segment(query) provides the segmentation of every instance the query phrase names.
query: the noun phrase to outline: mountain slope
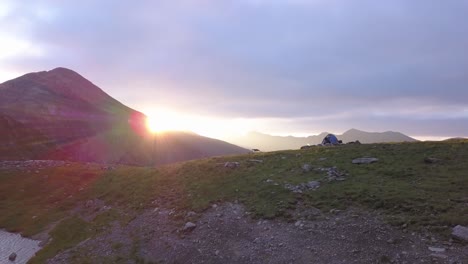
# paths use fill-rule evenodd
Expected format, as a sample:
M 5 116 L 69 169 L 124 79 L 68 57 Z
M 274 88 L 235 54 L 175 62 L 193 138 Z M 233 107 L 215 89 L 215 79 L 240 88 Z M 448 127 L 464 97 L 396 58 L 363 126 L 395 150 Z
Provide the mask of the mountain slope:
M 249 148 L 257 148 L 264 151 L 271 151 L 289 149 L 297 149 L 308 144 L 313 145 L 320 144 L 328 132 L 322 132 L 322 134 L 305 137 L 281 136 L 274 136 L 257 132 L 249 132 L 247 135 L 231 140 L 232 143 Z M 417 140 L 398 132 L 393 132 L 389 131 L 385 132 L 366 132 L 355 129 L 351 129 L 340 135 L 337 134 L 338 139 L 343 141 L 345 143 L 358 140 L 362 143 L 374 143 L 397 142 L 412 142 Z
M 75 72 L 64 68 L 57 68 L 53 70 L 27 74 L 4 83 L 0 85 L 0 112 L 42 133 L 59 142 L 94 135 L 100 131 L 110 128 L 113 122 L 121 122 L 134 114 L 141 117 L 143 115 L 125 106 L 105 93 L 99 88 Z
M 4 83 L 0 84 L 0 113 L 9 125 L 1 132 L 5 134 L 0 140 L 3 159 L 38 158 L 69 159 L 69 160 L 135 164 L 158 164 L 217 155 L 238 154 L 247 152 L 246 150 L 228 143 L 203 137 L 189 133 L 167 133 L 163 135 L 159 135 L 157 139 L 147 131 L 145 124 L 146 119 L 145 115 L 124 105 L 107 94 L 101 89 L 74 71 L 63 68 L 57 68 L 52 70 L 27 74 Z M 23 133 L 27 129 L 28 143 L 24 143 L 23 137 L 13 135 Z M 158 152 L 153 150 L 153 141 L 159 142 Z M 47 145 L 41 144 L 33 144 L 33 142 L 47 142 Z
M 265 263 L 265 255 L 275 263 L 350 263 L 358 258 L 360 263 L 381 263 L 384 256 L 401 261 L 433 263 L 428 247 L 434 247 L 434 241 L 426 237 L 435 237 L 439 241 L 453 241 L 443 260 L 450 259 L 462 264 L 468 257 L 468 245 L 451 240 L 450 231 L 457 225 L 468 226 L 467 190 L 468 182 L 468 140 L 457 142 L 417 142 L 413 144 L 377 144 L 347 145 L 337 148 L 319 147 L 311 149 L 210 158 L 153 168 L 146 167 L 114 166 L 109 170 L 98 164 L 92 164 L 46 161 L 0 162 L 0 228 L 12 232 L 20 232 L 25 236 L 43 241 L 45 245 L 29 263 L 134 263 L 143 259 L 149 262 L 187 263 L 197 259 L 199 263 L 220 263 L 220 256 L 236 263 Z M 352 164 L 353 159 L 369 155 L 379 159 L 376 163 L 364 165 Z M 227 162 L 238 162 L 238 168 L 227 168 L 222 165 Z M 318 187 L 311 189 L 306 187 L 311 181 L 321 183 Z M 425 163 L 427 157 L 437 158 L 437 163 Z M 189 221 L 197 225 L 193 229 L 184 228 Z M 309 171 L 304 170 L 305 163 L 313 168 Z M 426 244 L 418 244 L 417 239 L 423 239 Z M 277 252 L 272 257 L 263 252 Z M 414 232 L 409 239 L 407 231 Z M 398 230 L 389 229 L 388 223 Z M 411 248 L 408 254 L 400 253 Z M 253 158 L 264 162 L 252 162 Z M 300 194 L 294 188 L 302 188 Z

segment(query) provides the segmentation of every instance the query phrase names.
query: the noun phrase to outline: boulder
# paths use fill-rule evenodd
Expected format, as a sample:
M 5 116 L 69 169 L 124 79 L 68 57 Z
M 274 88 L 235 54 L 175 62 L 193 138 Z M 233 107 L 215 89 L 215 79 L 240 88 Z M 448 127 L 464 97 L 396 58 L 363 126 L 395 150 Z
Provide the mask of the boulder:
M 358 158 L 353 160 L 352 163 L 355 164 L 370 164 L 378 161 L 378 159 L 376 158 L 368 157 L 364 157 L 362 158 Z
M 460 225 L 458 225 L 454 227 L 452 231 L 452 236 L 457 239 L 467 242 L 468 242 L 468 227 L 462 226 Z

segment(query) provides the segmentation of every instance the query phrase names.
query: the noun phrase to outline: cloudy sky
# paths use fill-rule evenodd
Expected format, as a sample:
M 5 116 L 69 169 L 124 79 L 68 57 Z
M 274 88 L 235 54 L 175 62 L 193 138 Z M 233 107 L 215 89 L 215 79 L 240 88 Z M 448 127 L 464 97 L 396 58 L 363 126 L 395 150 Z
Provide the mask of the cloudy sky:
M 230 0 L 132 1 L 101 0 L 63 1 L 59 0 L 31 1 L 0 0 L 0 82 L 34 71 L 49 70 L 59 66 L 73 69 L 125 104 L 151 115 L 168 117 L 197 132 L 216 137 L 234 132 L 253 130 L 275 134 L 314 134 L 324 131 L 339 133 L 351 128 L 373 131 L 398 131 L 420 138 L 438 138 L 468 135 L 468 1 L 395 0 L 389 1 L 359 0 Z

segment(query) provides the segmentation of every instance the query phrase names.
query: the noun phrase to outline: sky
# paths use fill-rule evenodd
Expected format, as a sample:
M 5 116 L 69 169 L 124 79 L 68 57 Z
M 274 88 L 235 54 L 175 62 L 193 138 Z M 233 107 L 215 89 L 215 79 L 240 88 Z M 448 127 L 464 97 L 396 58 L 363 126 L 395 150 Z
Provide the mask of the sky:
M 224 139 L 253 130 L 276 135 L 311 135 L 325 131 L 340 133 L 352 128 L 370 131 L 398 131 L 420 139 L 440 139 L 468 135 L 468 25 L 468 1 L 404 0 L 381 1 L 369 0 L 187 0 L 149 1 L 87 0 L 77 1 L 55 0 L 0 0 L 0 82 L 31 72 L 67 67 L 81 74 L 119 101 L 152 117 L 169 128 L 189 129 L 201 134 Z

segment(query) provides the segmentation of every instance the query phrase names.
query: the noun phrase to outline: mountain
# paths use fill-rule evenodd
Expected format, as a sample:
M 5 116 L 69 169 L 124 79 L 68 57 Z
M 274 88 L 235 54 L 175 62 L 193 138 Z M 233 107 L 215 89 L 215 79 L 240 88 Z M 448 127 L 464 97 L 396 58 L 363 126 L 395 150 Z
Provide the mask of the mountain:
M 290 149 L 297 149 L 308 144 L 313 145 L 320 144 L 325 136 L 330 133 L 324 132 L 318 135 L 314 135 L 306 137 L 280 136 L 274 136 L 257 132 L 250 132 L 244 136 L 232 139 L 230 142 L 248 148 L 256 148 L 265 151 L 272 151 Z M 386 131 L 388 132 L 366 132 L 355 129 L 351 129 L 340 135 L 335 135 L 345 143 L 358 140 L 362 143 L 373 143 L 396 142 L 411 142 L 416 141 L 415 139 L 398 132 Z
M 0 84 L 0 125 L 2 126 L 0 142 L 1 159 L 60 159 L 97 162 L 135 164 L 160 164 L 217 155 L 240 154 L 248 150 L 225 142 L 200 136 L 192 133 L 178 132 L 170 132 L 159 135 L 154 135 L 148 132 L 145 125 L 146 119 L 145 115 L 126 106 L 110 96 L 101 89 L 74 71 L 64 68 L 57 68 L 52 70 L 25 74 L 15 79 Z
M 351 129 L 340 135 L 337 137 L 344 142 L 348 142 L 358 140 L 362 143 L 374 143 L 397 142 L 413 142 L 418 140 L 410 137 L 399 132 L 388 131 L 386 132 L 368 132 L 362 131 L 355 129 Z

